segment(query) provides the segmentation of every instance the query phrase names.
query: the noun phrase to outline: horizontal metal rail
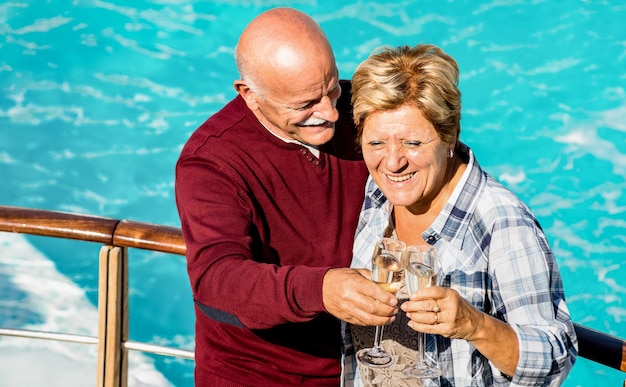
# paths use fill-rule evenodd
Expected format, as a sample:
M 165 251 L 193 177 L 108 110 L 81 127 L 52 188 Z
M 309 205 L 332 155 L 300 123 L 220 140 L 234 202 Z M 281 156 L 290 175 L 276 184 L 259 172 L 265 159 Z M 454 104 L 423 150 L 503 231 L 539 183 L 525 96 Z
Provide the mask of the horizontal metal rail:
M 192 351 L 185 350 L 164 346 L 149 344 L 141 342 L 133 341 L 128 340 L 123 345 L 125 349 L 134 350 L 149 353 L 167 356 L 189 359 L 190 360 L 194 360 L 194 352 Z
M 180 255 L 185 255 L 186 249 L 180 228 L 174 227 L 124 220 L 54 211 L 5 206 L 0 206 L 0 232 L 8 232 L 80 240 L 101 243 L 109 247 L 136 248 Z M 611 368 L 626 372 L 626 340 L 574 323 L 579 342 L 579 356 Z M 121 341 L 116 346 L 107 346 L 107 350 L 123 351 L 128 350 L 143 351 L 149 353 L 193 359 L 193 352 L 179 349 L 131 341 L 124 337 L 123 332 L 116 332 L 115 329 L 123 329 L 124 323 L 118 328 L 114 328 L 113 335 Z M 18 336 L 31 338 L 64 341 L 91 344 L 100 343 L 108 338 L 44 332 L 28 331 L 0 328 L 0 336 Z M 117 384 L 105 384 L 106 386 L 125 387 L 124 381 Z M 118 358 L 122 359 L 122 368 L 127 360 L 123 353 Z M 122 289 L 122 293 L 127 293 L 128 289 Z M 99 314 L 105 313 L 99 309 Z
M 0 328 L 0 336 L 27 338 L 49 340 L 63 342 L 98 345 L 98 338 L 93 336 L 63 333 L 50 332 L 21 329 Z M 129 340 L 123 344 L 125 349 L 155 354 L 194 360 L 194 352 L 165 346 L 150 344 Z
M 96 337 L 83 335 L 62 333 L 49 332 L 41 331 L 18 329 L 0 328 L 0 336 L 18 337 L 25 338 L 40 339 L 64 342 L 88 344 L 98 344 L 98 338 Z

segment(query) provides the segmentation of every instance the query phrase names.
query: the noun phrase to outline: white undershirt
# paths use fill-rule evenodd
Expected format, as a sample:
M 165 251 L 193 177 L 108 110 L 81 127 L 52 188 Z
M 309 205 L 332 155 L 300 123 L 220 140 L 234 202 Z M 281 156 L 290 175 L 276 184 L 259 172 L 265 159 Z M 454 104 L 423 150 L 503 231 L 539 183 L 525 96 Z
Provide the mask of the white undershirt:
M 320 152 L 318 148 L 313 146 L 312 145 L 303 143 L 294 139 L 287 139 L 280 136 L 275 133 L 260 121 L 259 121 L 271 134 L 287 143 L 295 143 L 303 146 L 307 148 L 315 157 L 319 158 L 319 156 Z

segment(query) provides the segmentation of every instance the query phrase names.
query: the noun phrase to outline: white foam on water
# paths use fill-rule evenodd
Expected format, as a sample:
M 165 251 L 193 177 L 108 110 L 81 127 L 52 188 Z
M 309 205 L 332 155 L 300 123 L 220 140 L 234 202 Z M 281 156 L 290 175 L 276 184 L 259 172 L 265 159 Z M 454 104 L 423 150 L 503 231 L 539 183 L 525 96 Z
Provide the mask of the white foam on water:
M 15 290 L 15 295 L 20 294 L 19 305 L 28 304 L 27 309 L 40 317 L 37 321 L 27 322 L 17 328 L 41 331 L 96 336 L 98 324 L 97 309 L 87 298 L 84 290 L 58 271 L 52 261 L 48 259 L 32 245 L 20 234 L 0 233 L 0 278 L 7 278 L 10 283 L 2 283 L 3 293 L 11 294 L 11 289 Z M 7 337 L 0 337 L 0 385 L 7 387 L 47 386 L 82 387 L 95 384 L 96 371 L 97 349 L 95 345 L 58 342 L 54 341 Z M 162 374 L 155 369 L 152 359 L 140 353 L 130 352 L 128 387 L 170 387 L 171 385 Z M 7 300 L 5 294 L 2 305 L 10 305 L 11 300 Z M 4 306 L 1 314 L 11 313 Z
M 588 112 L 589 118 L 585 121 L 580 122 L 565 116 L 565 122 L 571 127 L 567 133 L 555 137 L 555 141 L 569 145 L 566 151 L 578 157 L 582 154 L 587 153 L 593 155 L 596 159 L 610 162 L 613 166 L 613 172 L 618 175 L 623 175 L 626 171 L 626 153 L 620 151 L 621 144 L 617 144 L 613 141 L 602 138 L 598 132 L 598 128 L 608 128 L 613 131 L 623 132 L 626 131 L 626 124 L 624 124 L 626 116 L 626 104 L 622 104 L 621 106 L 597 112 Z

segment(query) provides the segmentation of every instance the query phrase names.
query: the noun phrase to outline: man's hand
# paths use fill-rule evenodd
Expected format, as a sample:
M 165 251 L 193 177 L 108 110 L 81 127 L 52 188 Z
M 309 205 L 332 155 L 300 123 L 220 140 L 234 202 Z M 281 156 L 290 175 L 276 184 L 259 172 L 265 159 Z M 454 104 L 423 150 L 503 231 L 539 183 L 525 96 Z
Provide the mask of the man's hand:
M 381 289 L 370 280 L 370 271 L 363 269 L 338 268 L 329 270 L 326 274 L 323 281 L 323 300 L 326 310 L 331 314 L 340 319 L 352 324 L 370 326 L 383 325 L 395 320 L 395 315 L 398 311 L 398 299 L 392 294 Z

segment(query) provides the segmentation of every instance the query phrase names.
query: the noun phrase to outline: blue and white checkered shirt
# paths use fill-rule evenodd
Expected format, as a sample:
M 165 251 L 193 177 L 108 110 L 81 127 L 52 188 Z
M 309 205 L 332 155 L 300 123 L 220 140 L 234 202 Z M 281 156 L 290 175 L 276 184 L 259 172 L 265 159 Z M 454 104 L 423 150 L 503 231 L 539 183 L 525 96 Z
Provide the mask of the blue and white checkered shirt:
M 426 354 L 438 362 L 443 374 L 437 381 L 424 380 L 424 385 L 455 386 L 559 386 L 567 376 L 577 356 L 577 341 L 573 325 L 565 302 L 563 287 L 558 268 L 545 236 L 530 209 L 514 194 L 481 169 L 469 148 L 463 145 L 457 154 L 469 161 L 464 175 L 442 211 L 431 226 L 422 235 L 423 239 L 437 248 L 440 264 L 439 285 L 453 288 L 476 308 L 508 323 L 515 331 L 519 340 L 519 362 L 512 379 L 503 375 L 467 341 L 436 336 L 438 352 Z M 354 242 L 352 268 L 370 268 L 370 260 L 376 239 L 380 238 L 389 224 L 391 206 L 370 177 L 366 186 L 366 194 Z M 344 329 L 344 375 L 341 383 L 347 387 L 362 385 L 356 365 L 349 329 Z

